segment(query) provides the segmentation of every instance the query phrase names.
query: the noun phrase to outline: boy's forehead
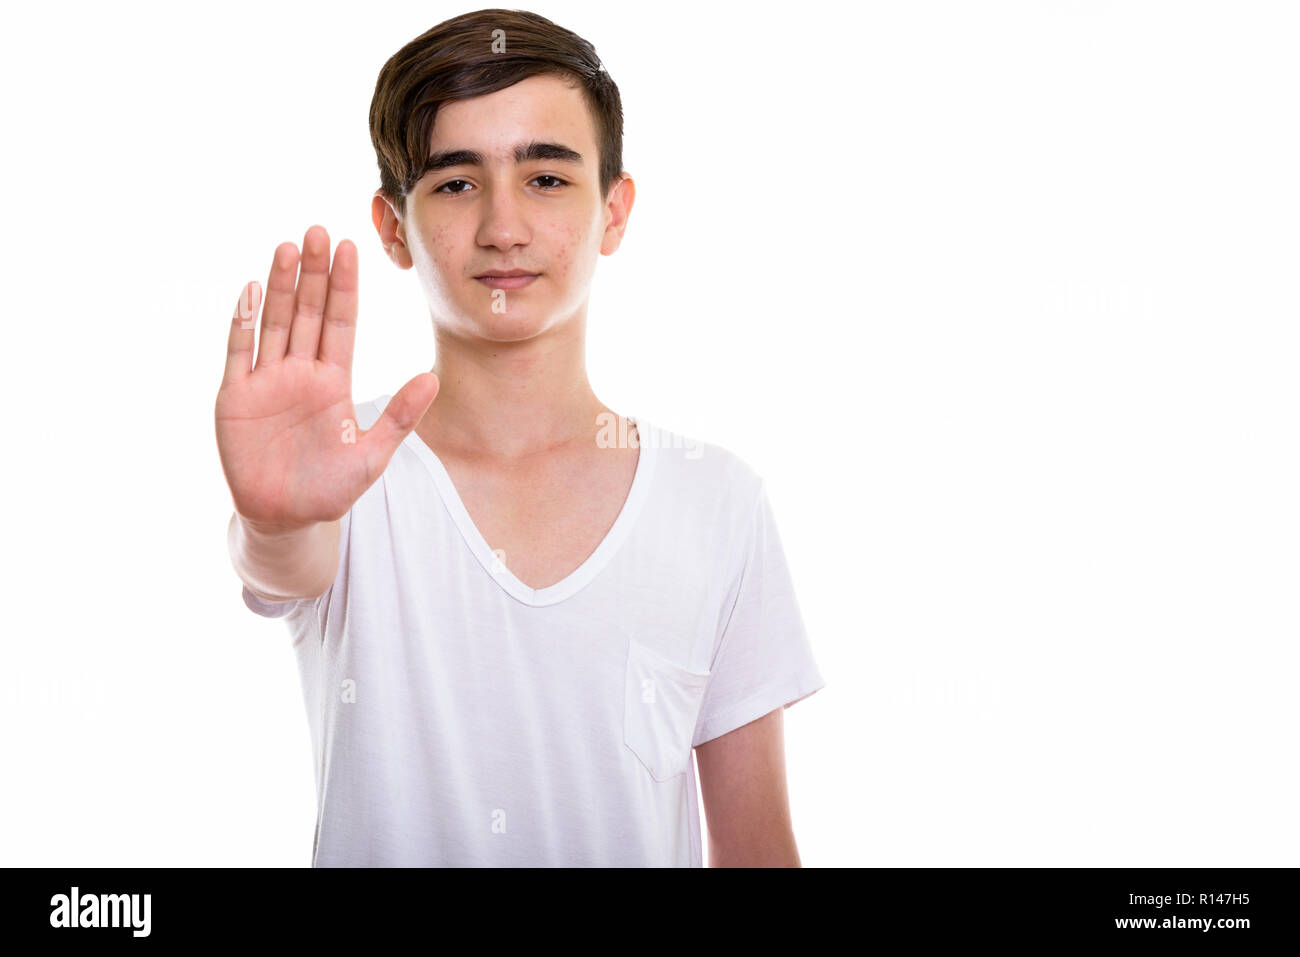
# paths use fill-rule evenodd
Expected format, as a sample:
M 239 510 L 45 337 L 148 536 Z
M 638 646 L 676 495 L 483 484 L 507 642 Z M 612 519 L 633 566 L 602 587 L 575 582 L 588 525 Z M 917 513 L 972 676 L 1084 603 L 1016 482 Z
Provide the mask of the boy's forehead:
M 595 137 L 590 114 L 580 88 L 568 85 L 557 76 L 533 76 L 499 91 L 466 99 L 449 101 L 439 106 L 431 134 L 430 153 L 461 149 L 474 150 L 496 159 L 509 160 L 517 143 L 527 141 L 566 143 L 585 156 L 593 152 Z

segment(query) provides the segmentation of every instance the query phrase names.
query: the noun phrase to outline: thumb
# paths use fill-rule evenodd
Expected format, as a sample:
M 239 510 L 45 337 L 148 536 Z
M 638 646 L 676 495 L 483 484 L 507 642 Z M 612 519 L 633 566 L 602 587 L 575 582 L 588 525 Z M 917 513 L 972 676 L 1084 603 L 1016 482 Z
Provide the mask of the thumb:
M 417 425 L 430 406 L 440 386 L 437 376 L 432 373 L 421 373 L 410 380 L 389 401 L 379 418 L 365 434 L 362 441 L 367 447 L 367 460 L 377 466 L 376 477 L 381 474 L 398 447 Z

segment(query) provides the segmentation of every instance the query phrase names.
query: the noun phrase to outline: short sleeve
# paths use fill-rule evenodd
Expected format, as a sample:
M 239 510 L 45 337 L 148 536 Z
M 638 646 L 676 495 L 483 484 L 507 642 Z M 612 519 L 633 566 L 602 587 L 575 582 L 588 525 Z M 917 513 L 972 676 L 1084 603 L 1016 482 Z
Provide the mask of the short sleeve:
M 780 708 L 789 706 L 826 686 L 816 664 L 799 609 L 790 574 L 765 487 L 760 485 L 758 497 L 744 537 L 743 562 L 738 585 L 727 593 L 736 597 L 726 620 L 710 672 L 692 742 L 693 748 Z
M 314 599 L 300 599 L 277 602 L 269 601 L 255 594 L 244 584 L 242 591 L 242 597 L 247 607 L 259 615 L 269 618 L 282 618 L 291 613 L 300 605 L 314 603 Z

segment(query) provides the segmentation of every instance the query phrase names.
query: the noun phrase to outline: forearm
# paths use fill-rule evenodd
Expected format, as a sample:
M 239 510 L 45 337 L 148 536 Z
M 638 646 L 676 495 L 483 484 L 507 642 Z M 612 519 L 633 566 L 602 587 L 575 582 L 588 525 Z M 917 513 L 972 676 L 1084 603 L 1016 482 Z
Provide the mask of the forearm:
M 338 570 L 340 521 L 321 522 L 291 532 L 269 532 L 255 527 L 234 512 L 228 527 L 228 545 L 233 565 L 239 577 L 255 594 L 269 601 L 284 601 L 318 597 L 328 589 Z
M 709 868 L 737 867 L 748 868 L 802 868 L 801 861 L 793 833 L 786 828 L 775 828 L 770 831 L 757 833 L 735 848 L 728 848 L 710 837 L 709 850 Z

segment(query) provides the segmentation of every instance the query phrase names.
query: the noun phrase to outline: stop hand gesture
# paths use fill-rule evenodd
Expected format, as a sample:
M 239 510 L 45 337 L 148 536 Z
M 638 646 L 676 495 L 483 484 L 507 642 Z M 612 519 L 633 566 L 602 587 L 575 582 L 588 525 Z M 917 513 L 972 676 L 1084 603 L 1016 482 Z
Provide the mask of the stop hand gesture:
M 261 291 L 255 281 L 246 286 L 231 324 L 225 373 L 215 403 L 216 436 L 221 463 L 239 516 L 256 528 L 271 532 L 290 531 L 341 518 L 382 473 L 399 445 L 423 417 L 439 389 L 436 375 L 426 372 L 413 377 L 393 398 L 370 430 L 359 431 L 350 389 L 358 300 L 357 248 L 348 240 L 340 241 L 330 268 L 328 233 L 315 225 L 304 236 L 301 274 L 298 278 L 298 249 L 290 242 L 277 247 L 268 281 L 259 345 L 254 366 L 254 324 Z

